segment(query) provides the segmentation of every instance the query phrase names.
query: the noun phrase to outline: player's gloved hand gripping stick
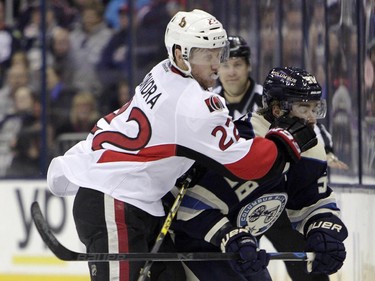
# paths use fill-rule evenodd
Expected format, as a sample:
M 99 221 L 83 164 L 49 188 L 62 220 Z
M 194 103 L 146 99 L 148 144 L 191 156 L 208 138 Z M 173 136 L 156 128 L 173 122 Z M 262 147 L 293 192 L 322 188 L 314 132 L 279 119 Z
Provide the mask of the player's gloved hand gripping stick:
M 222 239 L 221 244 L 221 248 L 222 252 L 226 253 L 227 252 L 238 253 L 240 257 L 238 260 L 233 260 L 229 262 L 232 267 L 234 271 L 238 272 L 244 276 L 250 276 L 266 268 L 269 262 L 270 258 L 267 254 L 265 250 L 258 249 L 258 244 L 257 240 L 253 237 L 248 229 L 242 228 L 235 228 L 228 231 Z
M 348 237 L 348 232 L 346 227 L 339 217 L 331 215 L 329 216 L 325 216 L 312 221 L 306 233 L 307 243 L 306 249 L 316 252 L 315 260 L 307 262 L 307 272 L 332 274 L 338 271 L 342 267 L 346 257 L 346 250 L 343 241 Z

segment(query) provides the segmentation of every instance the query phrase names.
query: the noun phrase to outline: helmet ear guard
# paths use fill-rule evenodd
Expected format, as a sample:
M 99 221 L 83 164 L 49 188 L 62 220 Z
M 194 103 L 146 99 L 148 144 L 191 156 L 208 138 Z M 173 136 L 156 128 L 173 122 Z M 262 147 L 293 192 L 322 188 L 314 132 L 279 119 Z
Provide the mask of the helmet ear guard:
M 263 87 L 262 103 L 264 108 L 267 108 L 271 103 L 274 100 L 280 101 L 281 100 L 277 97 L 282 97 L 283 95 L 283 88 L 279 87 L 268 88 L 267 93 Z

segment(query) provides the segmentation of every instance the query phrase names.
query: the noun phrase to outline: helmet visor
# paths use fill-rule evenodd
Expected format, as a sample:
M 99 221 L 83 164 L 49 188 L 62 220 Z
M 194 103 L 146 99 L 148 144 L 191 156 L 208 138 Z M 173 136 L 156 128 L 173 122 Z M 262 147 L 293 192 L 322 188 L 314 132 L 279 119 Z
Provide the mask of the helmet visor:
M 189 62 L 192 64 L 201 65 L 218 65 L 227 61 L 229 57 L 229 44 L 227 41 L 227 43 L 224 47 L 216 48 L 208 49 L 210 48 L 192 48 L 190 54 L 189 58 Z
M 318 100 L 302 101 L 294 102 L 289 105 L 289 109 L 291 113 L 295 116 L 306 119 L 306 120 L 313 119 L 321 119 L 325 117 L 326 115 L 327 108 L 326 104 L 326 100 L 322 99 L 323 100 Z

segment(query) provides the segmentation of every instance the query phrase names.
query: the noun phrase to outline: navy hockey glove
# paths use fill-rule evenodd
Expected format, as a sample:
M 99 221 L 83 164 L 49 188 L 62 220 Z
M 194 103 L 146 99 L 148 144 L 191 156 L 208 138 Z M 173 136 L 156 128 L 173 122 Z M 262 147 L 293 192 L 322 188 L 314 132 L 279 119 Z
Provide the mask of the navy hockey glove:
M 178 187 L 182 187 L 183 182 L 189 177 L 191 178 L 191 183 L 190 181 L 189 187 L 191 187 L 195 186 L 202 177 L 203 177 L 207 170 L 206 168 L 196 162 L 188 169 L 190 170 L 187 171 L 181 176 L 177 179 L 175 185 Z
M 319 219 L 310 224 L 307 234 L 307 244 L 306 251 L 313 251 L 316 255 L 314 261 L 307 263 L 307 272 L 331 274 L 336 272 L 341 268 L 346 257 L 346 251 L 343 242 L 348 235 L 347 229 L 341 220 L 333 214 L 332 216 Z
M 287 155 L 293 160 L 291 161 L 297 162 L 301 157 L 301 153 L 313 147 L 317 144 L 317 139 L 312 125 L 306 124 L 306 120 L 296 117 L 281 116 L 274 121 L 271 125 L 269 130 L 265 137 L 275 142 L 278 147 L 280 148 L 286 149 Z
M 252 127 L 250 122 L 246 119 L 247 120 L 237 119 L 239 120 L 235 120 L 234 123 L 238 131 L 241 138 L 250 139 L 255 137 L 254 131 Z
M 244 276 L 252 275 L 266 268 L 269 262 L 269 257 L 264 250 L 259 250 L 257 241 L 250 233 L 247 229 L 241 228 L 236 228 L 228 232 L 221 241 L 221 248 L 222 252 L 231 252 L 238 253 L 241 259 L 237 260 L 229 261 L 233 269 Z

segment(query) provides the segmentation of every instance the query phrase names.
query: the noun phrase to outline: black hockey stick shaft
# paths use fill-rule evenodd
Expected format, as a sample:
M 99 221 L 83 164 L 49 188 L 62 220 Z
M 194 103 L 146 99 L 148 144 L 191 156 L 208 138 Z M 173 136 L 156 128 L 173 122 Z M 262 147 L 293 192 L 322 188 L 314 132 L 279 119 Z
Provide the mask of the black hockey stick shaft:
M 183 182 L 172 206 L 168 213 L 163 225 L 156 239 L 156 241 L 152 249 L 151 248 L 151 253 L 157 253 L 161 246 L 163 241 L 169 230 L 173 220 L 180 206 L 187 189 L 191 183 L 192 179 L 191 175 L 188 175 L 186 179 Z M 152 260 L 148 260 L 142 268 L 137 281 L 142 281 L 146 280 L 150 270 L 153 262 Z
M 59 242 L 48 225 L 42 213 L 38 202 L 33 202 L 31 206 L 31 212 L 32 218 L 42 239 L 48 247 L 55 255 L 58 258 L 65 261 L 94 261 L 98 262 L 121 261 L 145 261 L 149 260 L 156 261 L 196 261 L 219 260 L 231 260 L 240 258 L 236 253 L 205 252 L 187 253 L 81 253 L 69 250 Z M 268 253 L 271 260 L 296 261 L 306 261 L 314 259 L 314 253 L 296 252 L 281 252 L 279 253 Z

